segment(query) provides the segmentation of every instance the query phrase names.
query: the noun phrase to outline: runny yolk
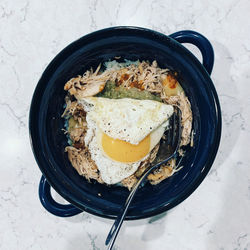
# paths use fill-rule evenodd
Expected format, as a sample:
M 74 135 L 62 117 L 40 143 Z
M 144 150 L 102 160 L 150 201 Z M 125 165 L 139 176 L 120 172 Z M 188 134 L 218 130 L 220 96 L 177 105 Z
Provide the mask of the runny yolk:
M 135 162 L 140 160 L 148 154 L 150 147 L 150 135 L 149 135 L 142 140 L 139 144 L 135 145 L 128 142 L 110 137 L 108 135 L 103 133 L 102 138 L 102 147 L 105 153 L 112 159 L 116 161 L 127 163 Z

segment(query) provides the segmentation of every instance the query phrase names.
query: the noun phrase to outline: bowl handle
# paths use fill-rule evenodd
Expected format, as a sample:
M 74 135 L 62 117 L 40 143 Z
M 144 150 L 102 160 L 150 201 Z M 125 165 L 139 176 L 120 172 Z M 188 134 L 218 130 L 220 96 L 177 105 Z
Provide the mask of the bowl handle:
M 57 203 L 52 197 L 51 194 L 51 187 L 44 176 L 42 176 L 40 181 L 39 188 L 39 197 L 42 204 L 45 209 L 49 212 L 57 216 L 62 217 L 68 217 L 76 215 L 82 212 L 83 211 L 70 204 L 65 205 Z
M 172 34 L 168 36 L 181 43 L 190 43 L 198 47 L 202 55 L 203 65 L 208 73 L 211 74 L 213 68 L 214 60 L 214 53 L 213 48 L 211 44 L 208 39 L 199 33 L 189 30 L 184 30 Z

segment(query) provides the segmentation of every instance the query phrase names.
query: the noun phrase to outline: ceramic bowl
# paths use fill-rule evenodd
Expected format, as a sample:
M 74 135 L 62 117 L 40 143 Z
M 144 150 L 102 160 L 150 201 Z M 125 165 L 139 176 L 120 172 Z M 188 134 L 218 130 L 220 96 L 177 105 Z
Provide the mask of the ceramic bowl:
M 64 100 L 66 93 L 63 89 L 64 84 L 71 78 L 83 73 L 91 67 L 96 68 L 99 64 L 119 56 L 121 61 L 125 59 L 132 60 L 156 60 L 161 68 L 168 68 L 178 73 L 178 79 L 190 100 L 193 114 L 194 147 L 188 147 L 183 162 L 183 169 L 154 187 L 148 183 L 139 190 L 126 215 L 126 219 L 139 219 L 156 215 L 174 207 L 188 197 L 200 184 L 210 170 L 218 149 L 221 133 L 221 111 L 216 91 L 210 77 L 213 65 L 214 56 L 211 44 L 205 37 L 195 31 L 181 31 L 168 36 L 149 29 L 134 27 L 113 27 L 89 34 L 72 43 L 60 52 L 50 63 L 41 76 L 34 93 L 30 109 L 29 130 L 33 151 L 38 165 L 43 175 L 40 184 L 39 193 L 42 204 L 50 212 L 59 216 L 71 216 L 84 211 L 106 218 L 115 218 L 129 193 L 126 188 L 115 186 L 108 186 L 93 182 L 91 183 L 77 173 L 71 165 L 64 150 L 67 145 L 67 139 L 62 130 L 65 121 L 60 117 L 63 112 Z M 203 64 L 188 50 L 180 43 L 192 43 L 200 49 L 203 59 Z M 50 186 L 71 204 L 65 205 L 59 204 L 54 201 L 50 193 Z

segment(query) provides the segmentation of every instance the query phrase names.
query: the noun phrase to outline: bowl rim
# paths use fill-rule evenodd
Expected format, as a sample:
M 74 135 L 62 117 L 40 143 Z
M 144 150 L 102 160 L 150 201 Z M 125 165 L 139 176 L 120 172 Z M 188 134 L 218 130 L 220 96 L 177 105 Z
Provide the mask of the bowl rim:
M 51 61 L 45 69 L 42 74 L 35 88 L 32 98 L 29 115 L 29 135 L 32 151 L 38 166 L 48 182 L 62 197 L 75 206 L 86 212 L 105 218 L 114 219 L 116 216 L 100 213 L 101 212 L 89 207 L 84 207 L 84 209 L 71 198 L 71 194 L 64 191 L 58 189 L 53 181 L 48 174 L 47 177 L 44 169 L 41 168 L 41 158 L 35 147 L 34 135 L 33 133 L 34 129 L 33 127 L 34 113 L 35 109 L 37 100 L 36 99 L 39 94 L 41 86 L 40 86 L 43 81 L 43 79 L 47 73 L 52 68 L 54 64 L 57 64 L 61 57 L 70 50 L 73 46 L 82 41 L 90 38 L 98 34 L 112 31 L 117 30 L 130 31 L 132 30 L 137 31 L 148 32 L 152 34 L 165 39 L 169 39 L 178 46 L 180 46 L 185 50 L 187 54 L 192 57 L 197 67 L 209 80 L 207 83 L 212 97 L 212 101 L 214 106 L 216 110 L 216 128 L 213 147 L 210 151 L 209 157 L 204 165 L 202 170 L 197 178 L 177 197 L 166 205 L 140 216 L 128 216 L 124 219 L 129 220 L 142 219 L 157 215 L 170 209 L 178 205 L 193 193 L 205 178 L 211 168 L 216 156 L 219 147 L 221 136 L 222 119 L 221 114 L 221 110 L 218 96 L 214 85 L 209 75 L 203 66 L 197 58 L 187 49 L 180 43 L 176 41 L 172 38 L 164 34 L 147 28 L 132 26 L 117 26 L 98 30 L 85 35 L 73 42 L 68 45 L 57 54 Z

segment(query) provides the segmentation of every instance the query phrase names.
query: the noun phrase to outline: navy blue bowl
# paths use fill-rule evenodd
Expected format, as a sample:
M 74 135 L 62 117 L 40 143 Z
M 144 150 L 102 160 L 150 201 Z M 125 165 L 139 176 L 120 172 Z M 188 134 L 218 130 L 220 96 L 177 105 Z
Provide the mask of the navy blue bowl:
M 36 87 L 31 104 L 29 125 L 32 147 L 38 165 L 43 175 L 39 188 L 40 199 L 44 207 L 50 212 L 59 216 L 71 216 L 84 211 L 107 218 L 115 218 L 128 195 L 128 189 L 115 186 L 110 187 L 94 182 L 90 183 L 76 172 L 70 163 L 64 149 L 67 144 L 67 140 L 62 130 L 65 121 L 60 117 L 63 111 L 65 92 L 62 87 L 69 79 L 83 73 L 91 67 L 95 68 L 100 63 L 113 59 L 117 56 L 121 57 L 121 61 L 125 59 L 134 60 L 156 60 L 161 68 L 168 68 L 178 72 L 178 78 L 191 103 L 193 113 L 194 147 L 188 147 L 183 162 L 184 168 L 173 176 L 154 186 L 147 184 L 139 190 L 127 213 L 126 219 L 137 219 L 149 217 L 158 214 L 175 206 L 188 197 L 199 185 L 205 177 L 211 167 L 218 149 L 221 132 L 221 113 L 217 94 L 209 75 L 212 71 L 214 55 L 212 47 L 208 40 L 200 34 L 193 31 L 183 31 L 167 36 L 151 30 L 135 27 L 114 27 L 95 32 L 85 36 L 69 45 L 56 56 L 45 70 Z M 203 65 L 181 43 L 183 42 L 192 43 L 200 49 L 203 57 Z M 63 205 L 56 203 L 50 195 L 50 185 L 71 204 Z

